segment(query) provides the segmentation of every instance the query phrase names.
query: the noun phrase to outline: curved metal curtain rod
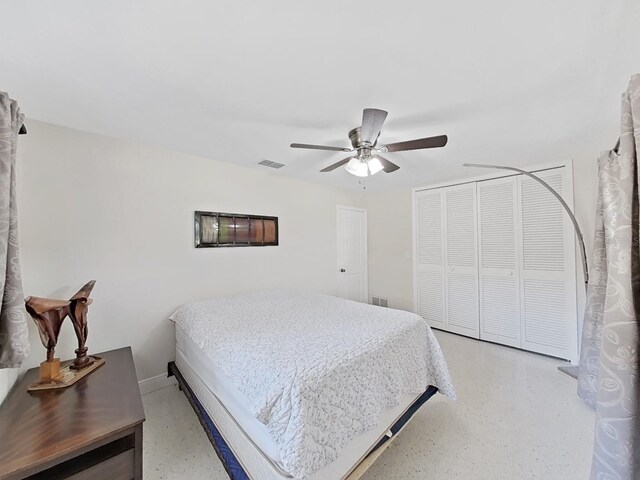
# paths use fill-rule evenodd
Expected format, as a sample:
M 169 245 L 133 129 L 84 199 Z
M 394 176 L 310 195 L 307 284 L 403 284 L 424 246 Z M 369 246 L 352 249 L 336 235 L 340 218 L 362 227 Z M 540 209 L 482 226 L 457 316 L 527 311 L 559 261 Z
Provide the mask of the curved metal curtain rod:
M 509 170 L 514 171 L 527 176 L 537 181 L 553 194 L 558 201 L 559 201 L 570 218 L 573 224 L 580 247 L 585 285 L 585 289 L 587 288 L 589 277 L 585 246 L 582 233 L 578 223 L 573 213 L 563 198 L 550 185 L 540 178 L 533 174 L 524 170 L 514 167 L 493 165 L 477 164 L 470 164 L 466 163 L 462 166 L 469 167 L 487 168 Z

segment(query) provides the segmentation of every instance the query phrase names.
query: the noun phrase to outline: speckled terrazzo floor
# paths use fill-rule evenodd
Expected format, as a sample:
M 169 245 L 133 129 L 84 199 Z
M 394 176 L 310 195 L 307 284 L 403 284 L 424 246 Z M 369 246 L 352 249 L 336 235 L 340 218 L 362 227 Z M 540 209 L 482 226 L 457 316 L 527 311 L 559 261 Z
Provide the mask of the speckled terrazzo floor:
M 413 479 L 516 480 L 531 479 L 550 480 L 584 480 L 588 478 L 593 437 L 594 415 L 575 394 L 576 380 L 556 371 L 559 361 L 545 357 L 441 332 L 436 332 L 452 373 L 459 399 L 454 402 L 437 395 L 420 410 L 397 439 L 366 474 L 363 480 Z M 202 479 L 222 480 L 228 478 L 185 397 L 176 387 L 168 387 L 143 396 L 147 420 L 144 426 L 144 456 L 145 480 Z

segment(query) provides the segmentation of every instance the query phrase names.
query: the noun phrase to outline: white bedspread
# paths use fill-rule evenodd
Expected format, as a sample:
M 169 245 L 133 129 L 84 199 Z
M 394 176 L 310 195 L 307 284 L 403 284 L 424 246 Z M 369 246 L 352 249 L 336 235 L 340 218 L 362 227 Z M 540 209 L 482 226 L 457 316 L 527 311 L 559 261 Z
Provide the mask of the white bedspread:
M 417 315 L 408 312 L 371 306 L 330 296 L 301 291 L 266 291 L 191 303 L 181 306 L 172 317 L 250 401 L 253 415 L 265 424 L 279 448 L 283 465 L 294 478 L 305 478 L 334 460 L 342 448 L 355 436 L 373 427 L 382 411 L 398 403 L 403 395 L 423 392 L 429 384 L 438 387 L 441 393 L 454 398 L 455 392 L 438 343 L 425 321 Z

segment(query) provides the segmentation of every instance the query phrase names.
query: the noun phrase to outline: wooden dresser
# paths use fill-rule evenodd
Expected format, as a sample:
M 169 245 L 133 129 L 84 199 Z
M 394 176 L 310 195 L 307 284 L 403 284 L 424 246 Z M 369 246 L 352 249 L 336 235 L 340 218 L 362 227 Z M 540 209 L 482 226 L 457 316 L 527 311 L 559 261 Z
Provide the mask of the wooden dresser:
M 29 370 L 0 407 L 0 480 L 29 478 L 53 480 L 67 478 L 75 480 L 121 480 L 142 479 L 142 440 L 144 412 L 131 351 L 129 347 L 98 354 L 106 360 L 106 364 L 68 388 L 28 393 L 27 386 L 38 379 L 38 369 Z

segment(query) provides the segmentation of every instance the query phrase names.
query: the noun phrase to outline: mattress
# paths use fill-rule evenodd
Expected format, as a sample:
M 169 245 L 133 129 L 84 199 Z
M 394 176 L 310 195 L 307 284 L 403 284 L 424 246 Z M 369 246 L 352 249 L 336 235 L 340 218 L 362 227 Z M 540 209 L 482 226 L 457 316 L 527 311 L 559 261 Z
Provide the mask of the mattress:
M 237 389 L 226 375 L 208 359 L 205 353 L 188 337 L 180 326 L 176 325 L 176 363 L 181 369 L 196 377 L 218 401 L 222 404 L 234 421 L 250 441 L 271 463 L 275 471 L 284 477 L 291 477 L 282 465 L 278 448 L 264 425 L 251 415 L 248 400 Z M 373 448 L 402 414 L 407 411 L 417 398 L 415 395 L 406 395 L 397 406 L 386 410 L 378 420 L 377 427 L 361 435 L 349 444 L 342 453 L 340 461 L 331 467 L 330 471 L 339 470 L 345 473 Z M 199 399 L 210 413 L 214 411 L 210 397 L 200 394 Z M 329 472 L 318 472 L 323 475 Z
M 257 444 L 242 428 L 219 398 L 215 396 L 188 362 L 182 350 L 177 350 L 175 363 L 184 379 L 208 415 L 241 466 L 242 474 L 235 473 L 231 478 L 245 478 L 244 474 L 254 480 L 288 480 L 292 477 L 262 451 Z M 400 429 L 419 406 L 407 397 L 407 401 L 384 412 L 375 428 L 354 438 L 341 452 L 337 459 L 306 479 L 308 480 L 344 479 L 372 452 L 386 440 L 397 434 Z M 392 431 L 393 425 L 399 425 L 399 428 Z M 222 453 L 227 457 L 224 461 L 228 461 L 228 454 Z M 405 402 L 408 406 L 404 407 Z
M 250 412 L 249 400 L 237 390 L 230 378 L 223 373 L 214 363 L 209 360 L 204 352 L 188 337 L 180 326 L 176 324 L 176 344 L 177 354 L 181 356 L 181 360 L 186 363 L 210 391 L 224 406 L 239 426 L 261 452 L 269 458 L 272 462 L 281 467 L 280 455 L 277 446 L 263 423 L 259 422 Z

